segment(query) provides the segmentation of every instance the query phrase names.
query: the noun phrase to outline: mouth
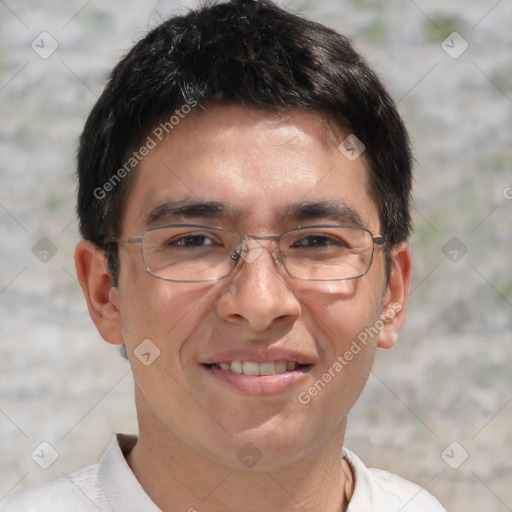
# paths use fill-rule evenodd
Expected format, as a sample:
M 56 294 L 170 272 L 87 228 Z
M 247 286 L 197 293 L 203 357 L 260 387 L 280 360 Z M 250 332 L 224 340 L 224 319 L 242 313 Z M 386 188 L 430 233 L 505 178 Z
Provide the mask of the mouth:
M 225 360 L 201 365 L 210 376 L 233 388 L 246 394 L 259 395 L 270 395 L 285 391 L 303 380 L 312 368 L 314 364 L 302 364 L 295 361 L 285 360 L 258 362 L 254 361 L 238 360 Z
M 222 361 L 217 363 L 207 364 L 204 366 L 211 368 L 216 368 L 223 371 L 229 371 L 234 373 L 255 376 L 265 376 L 285 373 L 294 371 L 300 368 L 306 367 L 311 365 L 306 365 L 300 364 L 294 361 L 288 361 L 284 360 L 278 361 L 272 361 L 260 363 L 252 361 L 247 361 L 235 360 L 233 361 Z

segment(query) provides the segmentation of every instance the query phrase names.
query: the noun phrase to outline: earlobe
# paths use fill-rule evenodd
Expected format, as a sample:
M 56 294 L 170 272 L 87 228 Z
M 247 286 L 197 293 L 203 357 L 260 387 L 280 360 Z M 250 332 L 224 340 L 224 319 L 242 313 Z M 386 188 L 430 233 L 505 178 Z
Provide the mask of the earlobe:
M 409 243 L 402 243 L 393 249 L 392 256 L 392 266 L 384 297 L 384 304 L 381 316 L 383 326 L 379 334 L 378 345 L 381 348 L 389 349 L 395 346 L 398 334 L 404 324 L 406 313 L 412 266 Z
M 124 342 L 120 319 L 119 299 L 117 289 L 113 288 L 111 277 L 107 271 L 104 251 L 89 241 L 81 240 L 75 250 L 75 263 L 78 279 L 85 297 L 90 315 L 100 335 L 108 342 L 114 344 L 123 344 Z

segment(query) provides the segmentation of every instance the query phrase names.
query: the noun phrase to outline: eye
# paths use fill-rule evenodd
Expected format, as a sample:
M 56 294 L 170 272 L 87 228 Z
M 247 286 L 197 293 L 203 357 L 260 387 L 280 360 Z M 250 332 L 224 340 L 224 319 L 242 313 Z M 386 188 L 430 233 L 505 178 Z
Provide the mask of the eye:
M 198 247 L 217 246 L 222 245 L 219 239 L 210 234 L 204 233 L 186 233 L 179 236 L 174 237 L 168 240 L 166 245 L 170 247 L 176 247 L 193 248 Z
M 290 244 L 291 248 L 321 249 L 336 248 L 348 248 L 348 244 L 344 240 L 340 238 L 324 234 L 313 234 L 313 233 L 302 237 L 295 240 Z

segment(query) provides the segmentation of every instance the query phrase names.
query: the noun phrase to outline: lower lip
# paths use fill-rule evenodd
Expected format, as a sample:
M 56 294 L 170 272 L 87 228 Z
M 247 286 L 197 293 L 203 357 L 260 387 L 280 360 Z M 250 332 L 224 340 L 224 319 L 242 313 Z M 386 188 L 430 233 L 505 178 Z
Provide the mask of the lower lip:
M 202 366 L 212 376 L 242 392 L 255 395 L 272 395 L 286 390 L 298 383 L 302 381 L 310 370 L 312 366 L 307 366 L 301 367 L 295 370 L 272 375 L 261 375 L 255 376 L 235 373 L 229 370 L 224 370 L 214 367 L 210 367 Z

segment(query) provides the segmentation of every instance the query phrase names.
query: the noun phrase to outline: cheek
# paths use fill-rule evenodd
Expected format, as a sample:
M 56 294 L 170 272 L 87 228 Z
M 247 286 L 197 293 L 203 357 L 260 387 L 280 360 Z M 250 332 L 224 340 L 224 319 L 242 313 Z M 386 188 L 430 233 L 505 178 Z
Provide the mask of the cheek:
M 160 350 L 163 355 L 169 354 L 170 358 L 176 362 L 176 352 L 179 352 L 183 343 L 194 330 L 211 308 L 211 284 L 197 283 L 175 283 L 161 280 L 148 275 L 138 279 L 134 278 L 123 288 L 120 295 L 121 311 L 121 319 L 123 326 L 127 348 L 134 350 L 141 341 L 149 338 Z
M 306 322 L 309 330 L 323 354 L 322 362 L 308 384 L 300 390 L 297 399 L 311 417 L 321 418 L 322 426 L 326 432 L 335 431 L 346 417 L 366 384 L 374 358 L 377 342 L 378 329 L 374 327 L 379 318 L 379 295 L 372 293 L 372 289 L 363 282 L 354 280 L 352 284 L 339 287 L 330 285 L 321 291 L 309 292 L 301 297 L 304 307 L 304 311 L 308 313 Z M 336 410 L 340 414 L 331 414 Z
M 373 326 L 379 318 L 380 312 L 380 294 L 375 292 L 369 279 L 365 280 L 358 279 L 331 283 L 326 283 L 306 292 L 301 293 L 300 298 L 312 333 L 322 346 L 327 360 L 332 361 L 339 355 L 344 353 L 351 346 L 352 342 L 362 337 L 369 327 Z M 367 336 L 367 345 L 375 344 L 377 339 L 372 336 Z

